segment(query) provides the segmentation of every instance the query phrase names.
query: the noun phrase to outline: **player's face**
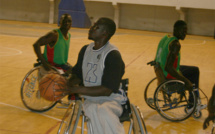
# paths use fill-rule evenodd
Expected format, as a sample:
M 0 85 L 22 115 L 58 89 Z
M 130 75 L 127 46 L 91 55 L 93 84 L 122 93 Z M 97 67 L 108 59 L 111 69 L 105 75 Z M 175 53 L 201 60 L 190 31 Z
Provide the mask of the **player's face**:
M 61 20 L 62 18 L 61 23 L 61 28 L 68 30 L 70 29 L 72 24 L 72 20 L 71 16 L 67 15 L 66 15 L 62 16 Z
M 106 26 L 96 23 L 90 28 L 88 36 L 88 39 L 95 40 L 93 41 L 100 39 L 104 36 L 105 32 L 105 27 Z
M 182 40 L 184 40 L 187 34 L 187 25 L 183 25 L 183 26 L 179 28 L 178 33 L 179 38 L 178 36 L 178 38 Z

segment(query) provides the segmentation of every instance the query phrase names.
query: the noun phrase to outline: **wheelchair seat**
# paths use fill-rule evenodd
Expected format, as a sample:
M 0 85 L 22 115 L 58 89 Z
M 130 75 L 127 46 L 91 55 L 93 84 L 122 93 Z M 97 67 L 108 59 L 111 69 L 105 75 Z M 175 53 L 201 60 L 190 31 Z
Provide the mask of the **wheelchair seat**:
M 90 119 L 85 114 L 82 108 L 82 104 L 84 100 L 84 98 L 81 99 L 83 100 L 75 100 L 74 103 L 71 103 L 66 112 L 63 118 L 60 126 L 58 132 L 58 134 L 65 134 L 69 133 L 74 134 L 76 133 L 76 129 L 80 118 L 82 118 L 81 125 L 81 133 L 84 134 L 85 129 L 85 124 L 86 122 L 89 126 L 89 129 L 87 129 L 88 132 L 93 133 L 93 130 L 92 125 Z M 142 114 L 139 108 L 139 107 L 136 106 L 132 104 L 131 105 L 128 99 L 125 104 L 122 105 L 123 111 L 122 115 L 119 118 L 121 123 L 125 122 L 125 121 L 130 123 L 129 125 L 128 123 L 122 124 L 129 127 L 128 130 L 128 134 L 131 134 L 132 132 L 135 134 L 139 134 L 139 133 L 143 134 L 147 134 L 147 130 L 144 122 Z M 123 79 L 121 82 L 121 89 L 123 89 L 124 90 L 126 95 L 127 95 L 128 87 L 128 79 Z
M 121 123 L 125 121 L 130 121 L 131 108 L 130 105 L 129 98 L 126 103 L 127 104 L 122 105 L 123 111 L 122 115 L 119 117 Z

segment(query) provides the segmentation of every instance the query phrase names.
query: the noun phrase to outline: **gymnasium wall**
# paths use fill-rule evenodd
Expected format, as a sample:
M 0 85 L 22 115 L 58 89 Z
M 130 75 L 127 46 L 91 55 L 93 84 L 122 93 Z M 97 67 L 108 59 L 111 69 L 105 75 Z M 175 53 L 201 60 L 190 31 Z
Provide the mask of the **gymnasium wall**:
M 0 0 L 0 19 L 7 20 L 25 21 L 34 22 L 41 22 L 48 23 L 49 21 L 49 16 L 50 4 L 49 0 Z M 55 8 L 54 15 L 54 22 L 57 23 L 58 15 L 58 5 L 60 1 L 61 0 L 54 0 L 54 6 L 55 4 L 54 10 Z
M 215 0 L 151 0 L 84 0 L 86 11 L 92 22 L 96 21 L 100 17 L 108 17 L 114 19 L 115 9 L 113 5 L 115 4 L 119 9 L 119 28 L 145 30 L 163 32 L 172 32 L 172 26 L 175 21 L 180 18 L 180 14 L 176 9 L 176 7 L 180 9 L 184 12 L 185 18 L 188 24 L 188 32 L 189 34 L 210 36 L 214 36 L 215 24 Z M 49 21 L 50 4 L 49 0 L 0 0 L 0 19 L 9 20 L 40 22 L 48 23 Z M 60 2 L 60 0 L 54 0 L 54 23 L 57 23 L 58 19 L 58 5 Z
M 149 5 L 139 4 L 121 3 L 117 3 L 118 6 L 120 11 L 118 12 L 120 13 L 119 20 L 119 28 L 131 29 L 144 30 L 162 32 L 172 32 L 172 27 L 175 21 L 179 19 L 180 19 L 180 14 L 176 8 L 176 7 L 172 5 L 173 6 L 167 5 L 169 6 Z M 213 7 L 211 5 L 210 8 L 206 9 L 200 8 L 185 8 L 181 7 L 181 11 L 183 11 L 185 16 L 185 20 L 188 24 L 188 34 L 200 35 L 209 36 L 214 36 L 215 26 L 215 2 L 214 5 L 214 9 L 209 9 Z M 86 11 L 91 19 L 92 17 L 92 21 L 96 21 L 99 17 L 105 16 L 114 19 L 114 7 L 112 2 L 98 2 L 103 0 L 94 1 L 96 0 L 85 0 Z M 207 5 L 203 5 L 204 8 Z

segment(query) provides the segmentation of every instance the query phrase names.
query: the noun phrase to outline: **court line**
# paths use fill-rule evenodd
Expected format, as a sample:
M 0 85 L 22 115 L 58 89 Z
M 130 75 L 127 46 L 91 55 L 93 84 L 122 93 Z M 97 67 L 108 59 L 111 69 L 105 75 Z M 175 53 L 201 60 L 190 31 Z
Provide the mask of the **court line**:
M 57 123 L 46 131 L 45 134 L 48 134 L 54 130 L 61 122 L 59 120 Z
M 129 63 L 124 67 L 126 68 L 136 61 L 138 59 L 143 55 L 145 51 L 142 52 L 142 53 L 135 58 Z
M 12 132 L 19 133 L 25 134 L 23 133 L 32 134 L 41 134 L 39 133 L 33 133 L 20 131 L 7 130 L 5 129 L 0 129 L 0 131 Z
M 0 103 L 0 104 L 8 106 L 22 110 L 30 112 L 33 112 L 29 110 L 24 108 L 12 105 L 1 102 Z M 62 120 L 48 115 L 42 113 L 34 112 L 32 113 L 36 113 L 49 118 L 56 120 L 61 122 Z M 78 125 L 77 128 L 81 129 L 80 125 L 79 127 Z M 86 129 L 83 130 L 86 131 Z
M 133 63 L 143 55 L 145 51 L 142 52 L 142 53 L 135 58 L 129 63 L 125 66 L 125 68 L 129 66 Z M 206 40 L 203 40 L 203 42 L 198 44 L 184 44 L 184 43 L 181 45 L 204 45 L 206 42 Z M 213 72 L 215 71 L 211 71 L 209 72 Z M 152 45 L 151 43 L 150 45 Z M 153 45 L 155 45 L 154 43 Z M 157 45 L 157 44 L 156 43 L 156 45 Z
M 0 47 L 8 49 L 17 51 L 17 53 L 10 54 L 8 55 L 3 53 L 7 53 L 5 52 L 0 52 L 0 57 L 3 56 L 11 56 L 18 55 L 22 54 L 22 51 L 17 49 L 6 47 L 4 47 L 0 46 Z M 9 51 L 8 53 L 10 53 Z M 1 55 L 2 54 L 4 55 Z
M 8 106 L 22 110 L 26 111 L 31 112 L 30 110 L 20 107 L 8 104 L 0 102 L 0 104 Z M 36 113 L 49 118 L 59 121 L 63 121 L 62 120 L 48 115 L 42 113 L 34 112 L 32 113 Z
M 206 39 L 205 41 L 204 39 L 202 43 L 195 44 L 191 44 L 181 43 L 183 45 L 202 45 L 206 44 Z

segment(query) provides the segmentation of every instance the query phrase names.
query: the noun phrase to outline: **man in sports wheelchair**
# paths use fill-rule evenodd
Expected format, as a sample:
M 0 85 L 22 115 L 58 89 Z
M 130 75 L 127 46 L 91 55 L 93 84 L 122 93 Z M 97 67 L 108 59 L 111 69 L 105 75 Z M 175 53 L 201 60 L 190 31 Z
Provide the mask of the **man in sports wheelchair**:
M 68 14 L 63 14 L 60 19 L 60 28 L 56 29 L 41 37 L 33 44 L 34 51 L 39 60 L 43 65 L 44 71 L 50 71 L 52 68 L 53 65 L 56 68 L 62 69 L 64 72 L 69 71 L 68 74 L 71 70 L 71 66 L 68 63 L 68 58 L 70 43 L 70 39 L 71 35 L 69 32 L 70 29 L 72 24 L 72 17 Z M 43 55 L 41 51 L 41 46 L 45 46 L 44 51 Z
M 154 66 L 155 73 L 157 78 L 158 84 L 159 85 L 168 80 L 179 80 L 184 83 L 185 90 L 188 90 L 190 95 L 188 100 L 189 102 L 185 111 L 187 112 L 195 110 L 194 109 L 194 103 L 198 103 L 197 107 L 198 111 L 199 111 L 207 107 L 207 105 L 202 105 L 201 102 L 199 94 L 199 71 L 198 67 L 192 66 L 184 66 L 180 65 L 180 58 L 181 56 L 180 51 L 181 45 L 179 41 L 180 40 L 184 40 L 186 36 L 187 32 L 187 23 L 181 20 L 179 20 L 175 22 L 174 26 L 173 35 L 169 35 L 169 34 L 165 35 L 160 41 L 158 46 L 157 49 L 155 60 L 148 63 L 147 64 Z M 182 100 L 183 96 L 186 96 L 181 94 L 178 99 L 174 98 L 176 100 L 170 100 L 171 94 L 169 94 L 165 97 L 163 93 L 164 98 L 169 99 L 168 101 L 173 104 L 176 104 L 177 100 Z M 195 90 L 193 95 L 193 89 L 198 89 L 196 90 Z M 195 97 L 197 97 L 197 102 L 194 101 L 196 101 Z M 180 90 L 182 89 L 178 89 L 176 90 Z M 160 107 L 159 110 L 157 111 L 160 111 Z
M 127 101 L 127 97 L 124 92 L 120 87 L 120 83 L 125 70 L 125 66 L 123 61 L 121 55 L 116 46 L 110 44 L 109 40 L 114 34 L 116 30 L 116 26 L 113 20 L 106 18 L 101 18 L 90 28 L 88 38 L 89 39 L 95 41 L 88 45 L 84 45 L 79 53 L 78 60 L 76 64 L 72 70 L 72 76 L 68 83 L 67 87 L 65 87 L 65 93 L 70 94 L 72 93 L 79 94 L 84 98 L 84 102 L 82 107 L 85 114 L 90 120 L 91 125 L 87 125 L 89 130 L 92 126 L 93 134 L 115 134 L 113 133 L 121 134 L 125 133 L 123 126 L 120 122 L 119 118 L 123 112 L 123 107 Z M 73 82 L 79 78 L 81 82 L 78 86 L 74 86 Z M 78 76 L 74 79 L 73 78 L 74 76 Z
M 88 134 L 96 134 L 96 129 L 95 131 L 93 126 L 92 128 L 92 120 L 87 116 L 85 115 L 89 115 L 83 110 L 83 104 L 85 100 L 84 98 L 81 98 L 78 100 L 73 101 L 67 109 L 66 113 L 65 113 L 60 125 L 58 132 L 58 134 L 73 134 L 82 133 L 80 134 L 86 133 L 83 131 L 86 131 L 85 127 L 85 123 L 87 123 L 88 128 L 87 130 Z M 147 134 L 147 130 L 146 126 L 144 122 L 143 116 L 139 108 L 139 107 L 136 106 L 132 104 L 131 105 L 128 98 L 125 103 L 121 105 L 123 109 L 123 111 L 121 115 L 117 118 L 124 127 L 124 129 L 129 134 L 133 133 L 134 134 Z M 122 79 L 120 83 L 120 89 L 121 89 L 125 92 L 124 96 L 127 96 L 128 87 L 129 81 L 129 79 Z M 105 117 L 108 118 L 108 115 L 104 114 Z M 116 133 L 118 134 L 118 132 L 109 132 L 112 133 Z M 77 125 L 81 124 L 81 128 Z M 81 122 L 79 120 L 82 118 Z M 104 121 L 106 120 L 102 120 L 100 121 Z M 97 114 L 97 113 L 98 112 L 94 113 Z M 100 126 L 95 126 L 98 127 Z M 80 129 L 77 128 L 79 127 Z

